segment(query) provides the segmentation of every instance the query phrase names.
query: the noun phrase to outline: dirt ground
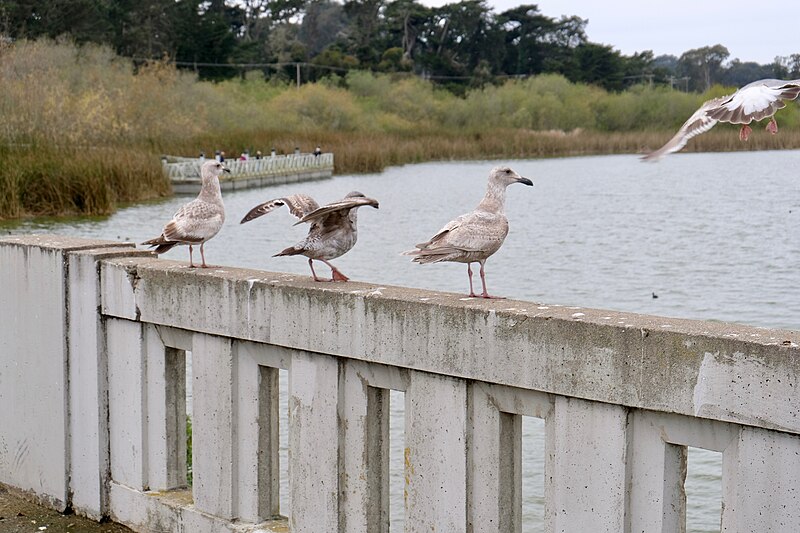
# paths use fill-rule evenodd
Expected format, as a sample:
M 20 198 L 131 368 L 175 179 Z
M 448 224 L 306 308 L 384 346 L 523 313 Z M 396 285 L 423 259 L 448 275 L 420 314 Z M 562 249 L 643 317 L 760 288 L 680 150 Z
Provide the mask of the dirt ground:
M 11 493 L 4 487 L 0 485 L 0 533 L 134 533 L 129 528 L 115 523 L 98 523 L 88 519 L 71 514 L 65 515 L 30 502 Z

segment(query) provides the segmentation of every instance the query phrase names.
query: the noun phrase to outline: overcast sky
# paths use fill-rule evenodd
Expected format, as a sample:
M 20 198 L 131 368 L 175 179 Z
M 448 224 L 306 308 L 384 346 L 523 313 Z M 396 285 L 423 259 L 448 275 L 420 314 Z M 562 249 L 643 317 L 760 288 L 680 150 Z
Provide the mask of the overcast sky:
M 686 50 L 718 44 L 724 45 L 730 52 L 730 59 L 738 58 L 742 61 L 755 61 L 762 64 L 771 63 L 776 56 L 786 56 L 800 52 L 800 0 L 763 0 L 755 2 L 751 0 L 728 0 L 724 2 L 709 0 L 563 0 L 519 1 L 515 0 L 487 0 L 497 13 L 525 4 L 536 4 L 544 15 L 557 19 L 562 15 L 576 15 L 589 21 L 586 30 L 589 41 L 611 45 L 625 55 L 651 49 L 656 56 L 664 54 L 679 56 Z M 445 0 L 421 0 L 424 5 L 437 6 L 454 2 Z

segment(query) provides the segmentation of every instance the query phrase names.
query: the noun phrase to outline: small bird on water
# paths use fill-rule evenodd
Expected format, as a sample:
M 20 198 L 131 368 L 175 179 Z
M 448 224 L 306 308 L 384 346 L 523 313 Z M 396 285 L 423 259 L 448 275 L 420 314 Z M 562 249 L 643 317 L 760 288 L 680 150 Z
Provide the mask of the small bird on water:
M 356 190 L 347 194 L 342 200 L 320 207 L 312 197 L 302 194 L 292 195 L 267 201 L 251 209 L 239 223 L 243 224 L 268 213 L 281 206 L 286 205 L 292 215 L 300 220 L 295 224 L 310 223 L 308 234 L 302 241 L 277 253 L 274 257 L 281 256 L 302 255 L 307 257 L 314 281 L 346 281 L 350 280 L 328 261 L 341 256 L 353 248 L 357 240 L 357 209 L 362 206 L 371 206 L 377 209 L 379 205 L 378 201 L 367 197 Z M 321 261 L 331 268 L 332 279 L 318 278 L 313 267 L 313 259 Z
M 725 122 L 742 125 L 739 135 L 741 141 L 747 141 L 752 131 L 749 125 L 753 120 L 758 121 L 768 117 L 770 118 L 765 130 L 773 134 L 777 133 L 778 127 L 774 117 L 776 112 L 786 106 L 786 102 L 796 99 L 800 93 L 800 79 L 793 80 L 762 79 L 744 86 L 731 95 L 711 99 L 707 101 L 684 123 L 676 134 L 662 147 L 642 157 L 643 161 L 656 161 L 666 155 L 681 150 L 690 139 L 709 130 L 719 122 Z
M 230 172 L 222 163 L 215 160 L 211 160 L 204 163 L 201 168 L 201 174 L 202 184 L 200 192 L 196 199 L 182 206 L 175 214 L 171 221 L 165 224 L 161 236 L 141 243 L 155 248 L 155 253 L 160 254 L 164 253 L 178 245 L 184 244 L 189 245 L 190 267 L 194 268 L 193 259 L 193 246 L 199 244 L 202 261 L 201 268 L 207 268 L 204 253 L 204 244 L 219 232 L 224 222 L 225 216 L 219 180 L 219 176 L 224 172 Z
M 486 285 L 484 268 L 486 260 L 501 247 L 509 231 L 508 221 L 504 209 L 506 186 L 515 183 L 521 183 L 529 186 L 533 185 L 532 181 L 521 176 L 507 166 L 494 167 L 490 172 L 486 194 L 475 210 L 460 216 L 448 223 L 428 241 L 416 245 L 416 249 L 402 253 L 415 257 L 411 261 L 423 264 L 441 262 L 445 261 L 467 263 L 470 289 L 469 297 L 478 297 L 473 290 L 471 263 L 476 262 L 480 263 L 480 274 L 483 290 L 480 298 L 498 298 L 488 294 Z

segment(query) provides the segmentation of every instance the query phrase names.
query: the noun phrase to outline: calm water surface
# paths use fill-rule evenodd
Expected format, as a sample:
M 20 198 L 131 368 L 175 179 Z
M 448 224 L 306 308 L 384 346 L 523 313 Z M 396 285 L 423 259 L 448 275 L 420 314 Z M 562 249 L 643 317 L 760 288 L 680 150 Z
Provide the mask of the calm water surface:
M 800 151 L 716 154 L 677 154 L 655 164 L 643 164 L 634 155 L 510 161 L 513 168 L 536 183 L 533 188 L 515 184 L 508 188 L 507 209 L 511 230 L 504 247 L 488 261 L 486 269 L 490 293 L 553 305 L 583 306 L 675 317 L 739 322 L 759 326 L 800 330 L 800 269 L 796 268 L 800 255 Z M 284 209 L 242 226 L 238 222 L 251 207 L 267 199 L 302 191 L 323 203 L 338 199 L 353 189 L 380 200 L 380 210 L 362 208 L 359 213 L 359 242 L 351 252 L 333 262 L 353 280 L 465 293 L 468 288 L 464 264 L 416 265 L 399 253 L 425 240 L 452 218 L 475 207 L 484 193 L 488 171 L 497 163 L 477 161 L 422 164 L 391 168 L 380 174 L 337 177 L 331 180 L 225 193 L 228 220 L 220 234 L 205 247 L 209 263 L 309 274 L 305 258 L 274 258 L 270 255 L 301 239 L 307 228 L 290 226 L 296 221 Z M 4 233 L 42 232 L 140 242 L 159 234 L 162 226 L 188 197 L 180 197 L 123 209 L 109 218 L 60 221 L 28 221 L 0 227 Z M 719 531 L 720 454 L 691 449 L 687 483 L 689 531 Z M 541 531 L 543 449 L 542 424 L 525 419 L 525 531 Z M 393 455 L 394 530 L 400 523 L 402 476 L 402 424 L 392 423 L 392 446 L 400 453 L 399 462 Z M 402 394 L 392 395 L 394 416 L 402 416 Z M 169 259 L 188 260 L 186 247 L 165 254 Z

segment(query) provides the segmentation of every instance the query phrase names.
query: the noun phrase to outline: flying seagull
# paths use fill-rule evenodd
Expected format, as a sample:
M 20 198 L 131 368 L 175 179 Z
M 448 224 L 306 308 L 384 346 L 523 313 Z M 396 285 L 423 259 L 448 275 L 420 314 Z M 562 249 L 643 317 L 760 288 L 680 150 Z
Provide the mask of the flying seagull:
M 310 223 L 309 233 L 302 241 L 277 253 L 274 257 L 281 256 L 302 255 L 307 257 L 314 281 L 348 281 L 348 277 L 343 274 L 329 262 L 351 250 L 357 241 L 357 208 L 368 205 L 377 209 L 379 205 L 378 201 L 367 197 L 359 192 L 355 191 L 347 194 L 342 200 L 320 207 L 314 199 L 304 194 L 292 195 L 267 201 L 251 209 L 239 223 L 243 224 L 270 212 L 278 207 L 286 205 L 292 215 L 300 219 L 295 225 L 302 223 Z M 330 267 L 332 274 L 332 279 L 319 278 L 314 271 L 313 262 L 315 258 Z
M 747 84 L 731 95 L 711 99 L 707 101 L 685 122 L 674 136 L 662 147 L 642 157 L 643 161 L 655 161 L 670 153 L 677 152 L 685 146 L 688 140 L 711 129 L 718 122 L 725 122 L 742 125 L 739 135 L 740 140 L 747 141 L 752 131 L 749 125 L 753 120 L 758 121 L 770 117 L 766 130 L 773 134 L 777 134 L 778 128 L 774 115 L 778 110 L 786 106 L 786 102 L 796 99 L 800 93 L 800 80 L 790 80 L 764 79 Z
M 477 297 L 473 289 L 471 263 L 476 262 L 480 263 L 480 274 L 483 290 L 481 298 L 495 298 L 487 293 L 484 269 L 486 260 L 500 248 L 509 231 L 508 221 L 504 211 L 506 188 L 509 184 L 518 183 L 533 186 L 532 181 L 521 176 L 507 166 L 500 166 L 492 169 L 489 175 L 487 191 L 483 199 L 474 211 L 460 216 L 448 223 L 427 242 L 416 245 L 416 249 L 403 253 L 414 257 L 412 261 L 422 264 L 441 262 L 445 261 L 467 263 L 470 288 L 470 297 Z
M 204 256 L 204 243 L 215 236 L 223 225 L 225 216 L 219 181 L 219 176 L 224 172 L 230 172 L 222 163 L 215 160 L 211 160 L 204 163 L 201 168 L 202 185 L 198 198 L 182 206 L 175 214 L 171 221 L 165 224 L 161 236 L 141 243 L 155 248 L 155 253 L 161 254 L 180 244 L 189 244 L 190 267 L 194 267 L 192 254 L 194 245 L 199 244 L 202 260 L 201 268 L 208 268 Z

